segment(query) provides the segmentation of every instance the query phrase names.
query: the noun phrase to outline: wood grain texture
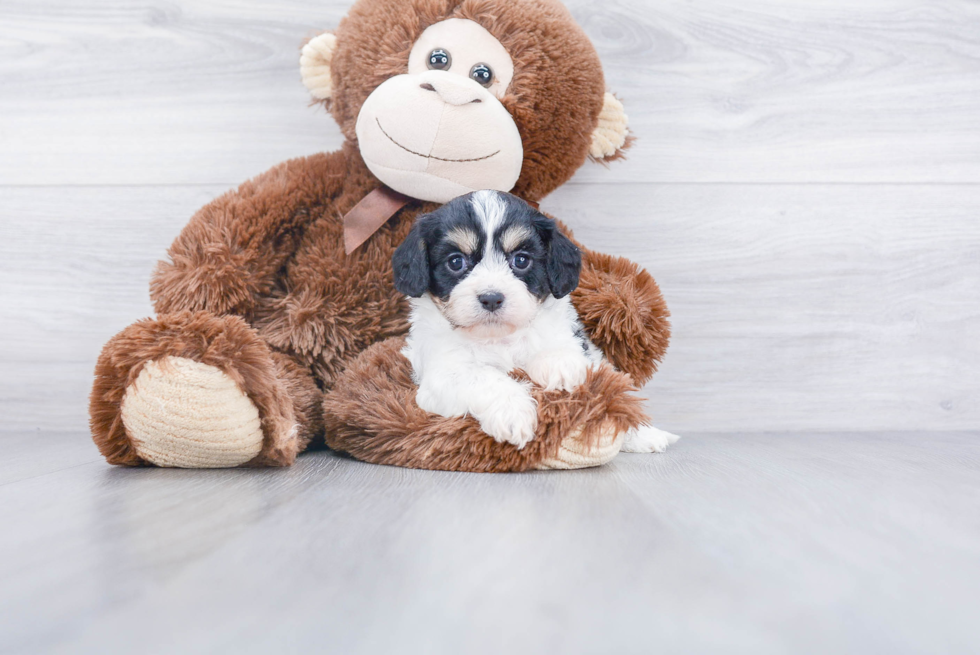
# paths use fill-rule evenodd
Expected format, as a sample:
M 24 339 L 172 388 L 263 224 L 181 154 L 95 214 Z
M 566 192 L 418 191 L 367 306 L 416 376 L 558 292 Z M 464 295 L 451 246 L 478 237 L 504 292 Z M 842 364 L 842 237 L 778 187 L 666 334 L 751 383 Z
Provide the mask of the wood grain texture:
M 576 182 L 819 182 L 976 183 L 980 178 L 980 39 L 980 5 L 970 0 L 878 0 L 857 3 L 846 0 L 729 0 L 644 2 L 571 0 L 568 5 L 601 51 L 610 87 L 624 98 L 638 141 L 629 165 L 585 168 Z M 308 97 L 298 78 L 298 50 L 305 38 L 338 24 L 350 1 L 250 3 L 214 0 L 131 3 L 127 0 L 7 0 L 0 8 L 0 184 L 235 184 L 285 158 L 337 147 L 339 132 L 322 111 L 307 107 Z
M 150 271 L 191 215 L 199 207 L 226 189 L 215 187 L 154 187 L 143 189 L 87 187 L 0 187 L 0 307 L 0 357 L 5 375 L 0 376 L 0 410 L 8 427 L 79 429 L 87 424 L 87 396 L 91 385 L 95 361 L 104 343 L 129 323 L 152 314 L 148 291 Z
M 610 176 L 588 171 L 583 181 L 808 183 L 812 182 L 973 183 L 980 181 L 980 135 L 975 118 L 980 111 L 980 7 L 971 0 L 928 2 L 917 0 L 789 0 L 633 2 L 616 0 L 569 2 L 601 53 L 610 87 L 622 96 L 639 140 L 628 166 L 617 167 Z
M 665 455 L 623 455 L 602 469 L 510 475 L 452 474 L 371 466 L 326 453 L 304 455 L 293 469 L 257 471 L 125 470 L 91 462 L 80 452 L 77 465 L 0 484 L 0 652 L 283 653 L 650 653 L 975 652 L 979 647 L 977 584 L 980 580 L 980 433 L 864 434 L 821 435 L 690 435 Z M 71 451 L 85 434 L 43 434 Z
M 0 184 L 236 184 L 287 158 L 336 148 L 342 142 L 337 127 L 322 110 L 313 110 L 299 76 L 299 51 L 305 40 L 339 21 L 350 4 L 289 1 L 264 3 L 222 2 L 131 2 L 127 0 L 89 0 L 80 4 L 57 0 L 16 0 L 0 5 L 0 110 Z
M 618 185 L 612 194 L 586 186 L 567 187 L 548 199 L 543 207 L 568 221 L 580 239 L 598 249 L 642 261 L 659 280 L 673 314 L 674 338 L 662 369 L 646 389 L 657 425 L 677 432 L 747 430 L 962 430 L 980 426 L 980 273 L 980 187 L 927 186 L 707 185 Z M 96 356 L 106 340 L 134 320 L 151 314 L 147 291 L 151 268 L 195 208 L 224 190 L 220 187 L 81 188 L 0 188 L 0 203 L 11 212 L 0 239 L 0 302 L 7 310 L 0 315 L 0 357 L 11 374 L 0 377 L 0 407 L 9 428 L 76 430 L 86 424 L 86 399 Z
M 594 187 L 566 187 L 544 204 L 565 219 L 589 246 L 643 262 L 659 281 L 672 312 L 673 338 L 665 362 L 647 389 L 652 414 L 660 426 L 674 431 L 793 430 L 971 429 L 980 426 L 980 224 L 980 186 L 766 185 L 625 185 L 596 202 Z

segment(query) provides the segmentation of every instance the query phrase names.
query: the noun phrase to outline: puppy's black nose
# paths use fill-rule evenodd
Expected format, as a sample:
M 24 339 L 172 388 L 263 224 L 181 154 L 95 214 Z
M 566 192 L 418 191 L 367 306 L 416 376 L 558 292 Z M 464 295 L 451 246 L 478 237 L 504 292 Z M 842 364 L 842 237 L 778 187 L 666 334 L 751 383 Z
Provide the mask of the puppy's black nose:
M 505 297 L 502 293 L 496 292 L 490 292 L 478 295 L 478 299 L 485 310 L 492 312 L 496 312 L 502 305 Z

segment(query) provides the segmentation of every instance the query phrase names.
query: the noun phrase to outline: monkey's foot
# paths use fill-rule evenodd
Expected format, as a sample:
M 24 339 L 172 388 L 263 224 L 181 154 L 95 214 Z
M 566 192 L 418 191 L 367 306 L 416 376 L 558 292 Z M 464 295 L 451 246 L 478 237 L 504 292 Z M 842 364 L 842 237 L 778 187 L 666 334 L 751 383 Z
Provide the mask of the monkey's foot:
M 563 439 L 555 456 L 544 460 L 536 467 L 540 469 L 559 469 L 564 470 L 586 468 L 600 466 L 610 461 L 620 452 L 624 439 L 624 432 L 610 423 L 607 428 L 600 430 L 600 434 L 589 442 L 582 441 L 580 429 Z
M 274 352 L 241 317 L 215 316 L 205 312 L 180 312 L 135 322 L 107 342 L 97 362 L 89 407 L 92 438 L 109 463 L 128 466 L 153 465 L 172 467 L 199 468 L 290 465 L 321 425 L 318 407 L 321 395 L 311 377 L 282 353 Z
M 262 450 L 263 434 L 258 410 L 231 378 L 219 369 L 190 359 L 171 356 L 145 365 L 134 382 L 127 389 L 123 400 L 121 414 L 123 423 L 139 456 L 150 463 L 163 467 L 198 468 L 218 468 L 238 466 L 255 458 Z

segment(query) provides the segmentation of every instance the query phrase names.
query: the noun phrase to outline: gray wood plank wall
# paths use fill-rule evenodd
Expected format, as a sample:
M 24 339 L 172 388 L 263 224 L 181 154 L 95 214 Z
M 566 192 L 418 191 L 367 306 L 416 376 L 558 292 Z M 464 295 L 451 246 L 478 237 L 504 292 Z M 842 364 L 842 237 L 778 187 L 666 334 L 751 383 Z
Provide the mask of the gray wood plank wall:
M 658 425 L 676 431 L 952 430 L 980 428 L 980 3 L 968 0 L 727 0 L 642 2 L 571 0 L 568 4 L 601 52 L 610 88 L 624 98 L 638 142 L 626 163 L 587 167 L 543 206 L 568 221 L 588 245 L 639 260 L 658 278 L 674 314 L 675 336 L 667 360 L 647 391 Z M 349 1 L 143 0 L 5 0 L 0 6 L 0 409 L 7 429 L 83 429 L 92 366 L 103 341 L 133 320 L 151 313 L 146 290 L 151 268 L 196 207 L 283 159 L 338 147 L 341 136 L 329 117 L 310 105 L 297 73 L 298 49 L 304 39 L 339 22 Z

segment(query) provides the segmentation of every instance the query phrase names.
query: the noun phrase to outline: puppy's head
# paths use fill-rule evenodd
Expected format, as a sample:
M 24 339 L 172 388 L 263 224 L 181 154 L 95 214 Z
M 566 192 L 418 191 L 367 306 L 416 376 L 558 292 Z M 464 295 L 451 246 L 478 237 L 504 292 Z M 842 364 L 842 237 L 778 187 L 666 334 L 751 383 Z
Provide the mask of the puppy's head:
M 436 305 L 453 326 L 477 336 L 490 337 L 504 336 L 529 324 L 546 298 L 567 296 L 577 286 L 581 267 L 581 252 L 559 229 L 554 222 L 515 196 L 495 191 L 479 191 L 455 199 L 430 214 L 420 217 L 405 240 L 393 255 L 395 286 L 401 292 L 414 298 L 429 293 Z

